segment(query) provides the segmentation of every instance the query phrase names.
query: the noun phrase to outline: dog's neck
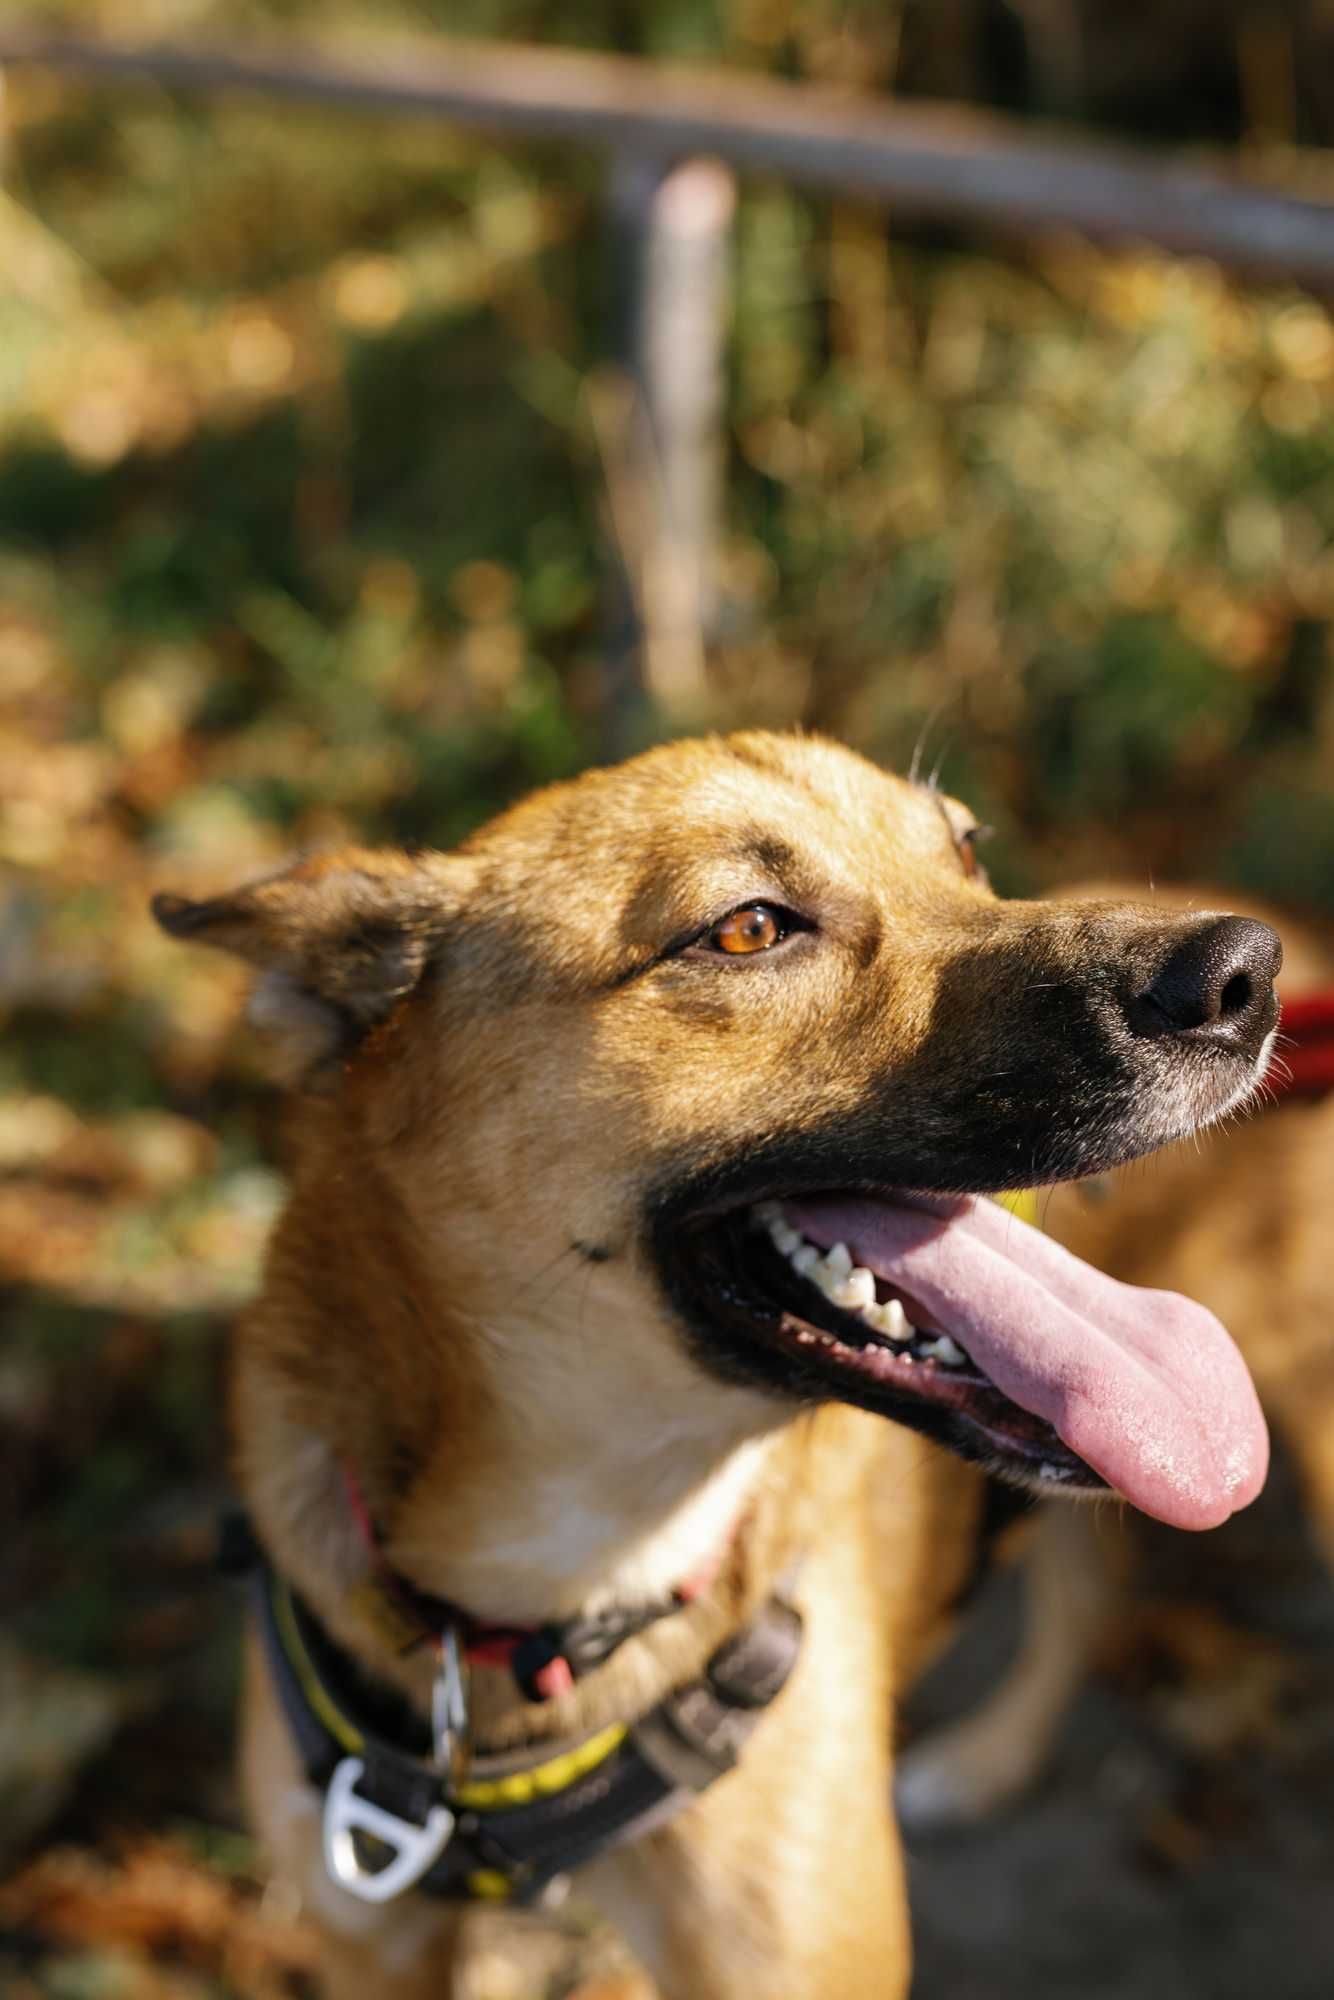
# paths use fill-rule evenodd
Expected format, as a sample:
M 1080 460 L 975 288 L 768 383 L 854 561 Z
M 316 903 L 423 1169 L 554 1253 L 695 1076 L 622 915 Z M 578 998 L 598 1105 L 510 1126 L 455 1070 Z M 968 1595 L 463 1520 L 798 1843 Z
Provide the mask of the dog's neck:
M 765 1399 L 710 1383 L 681 1350 L 655 1351 L 630 1338 L 571 1346 L 569 1329 L 542 1323 L 536 1308 L 495 1319 L 477 1357 L 490 1419 L 486 1462 L 460 1481 L 443 1443 L 393 1520 L 386 1553 L 423 1588 L 458 1601 L 480 1618 L 527 1623 L 573 1615 L 613 1602 L 638 1603 L 662 1597 L 718 1564 L 752 1501 L 764 1470 L 768 1442 L 787 1414 Z M 597 1320 L 624 1328 L 629 1301 L 619 1297 L 615 1274 L 599 1272 L 585 1294 L 582 1311 L 586 1329 Z
M 790 1421 L 782 1406 L 751 1391 L 710 1382 L 673 1333 L 629 1337 L 646 1308 L 645 1282 L 628 1261 L 587 1268 L 564 1285 L 491 1284 L 487 1316 L 462 1315 L 418 1245 L 363 1208 L 376 1255 L 368 1257 L 356 1222 L 335 1236 L 322 1226 L 315 1194 L 293 1203 L 275 1241 L 267 1290 L 242 1335 L 237 1394 L 247 1409 L 238 1429 L 249 1462 L 240 1467 L 262 1533 L 278 1561 L 323 1609 L 365 1577 L 369 1551 L 347 1494 L 349 1466 L 374 1518 L 384 1559 L 419 1590 L 459 1605 L 478 1621 L 531 1625 L 617 1604 L 647 1604 L 700 1577 L 722 1560 L 763 1484 L 772 1440 Z M 300 1315 L 299 1353 L 320 1355 L 328 1379 L 313 1386 L 286 1378 L 266 1324 L 289 1331 Z M 473 1299 L 487 1295 L 473 1272 L 462 1289 Z

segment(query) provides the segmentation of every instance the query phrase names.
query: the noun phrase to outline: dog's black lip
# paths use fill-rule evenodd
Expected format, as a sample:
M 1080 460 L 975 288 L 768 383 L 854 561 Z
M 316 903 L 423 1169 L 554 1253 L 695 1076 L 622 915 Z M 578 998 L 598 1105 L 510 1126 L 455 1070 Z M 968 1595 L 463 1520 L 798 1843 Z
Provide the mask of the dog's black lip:
M 924 1433 L 1003 1478 L 1088 1491 L 1106 1490 L 1102 1478 L 1066 1446 L 1052 1427 L 1011 1401 L 978 1369 L 941 1371 L 920 1362 L 921 1376 L 891 1384 L 865 1380 L 827 1348 L 803 1346 L 801 1332 L 828 1333 L 847 1351 L 879 1346 L 855 1315 L 842 1311 L 789 1267 L 750 1218 L 756 1203 L 796 1198 L 793 1187 L 770 1184 L 752 1193 L 682 1207 L 675 1216 L 660 1215 L 654 1235 L 654 1255 L 665 1284 L 690 1328 L 702 1363 L 728 1380 L 754 1380 L 800 1401 L 845 1400 Z M 903 1204 L 928 1198 L 934 1207 L 943 1197 L 919 1190 L 828 1181 L 800 1192 L 850 1194 Z

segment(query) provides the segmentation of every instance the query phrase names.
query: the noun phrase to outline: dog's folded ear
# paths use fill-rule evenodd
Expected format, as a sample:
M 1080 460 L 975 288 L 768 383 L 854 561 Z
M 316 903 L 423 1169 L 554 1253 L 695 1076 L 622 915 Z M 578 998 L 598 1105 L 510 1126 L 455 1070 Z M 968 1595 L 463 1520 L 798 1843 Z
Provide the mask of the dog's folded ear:
M 308 1069 L 346 1052 L 413 990 L 460 900 L 450 857 L 352 849 L 310 858 L 233 892 L 200 901 L 165 893 L 153 897 L 152 913 L 171 935 L 230 951 L 260 969 L 249 1011 L 258 1026 L 274 1034 L 291 1062 Z

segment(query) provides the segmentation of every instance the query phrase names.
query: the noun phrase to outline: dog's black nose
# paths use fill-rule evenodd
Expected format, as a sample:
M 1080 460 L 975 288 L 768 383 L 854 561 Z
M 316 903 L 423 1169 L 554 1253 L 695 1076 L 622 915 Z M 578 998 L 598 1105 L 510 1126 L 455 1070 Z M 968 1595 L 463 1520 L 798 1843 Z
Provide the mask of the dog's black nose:
M 1148 1038 L 1170 1036 L 1251 1055 L 1258 1054 L 1263 1039 L 1276 1022 L 1278 1005 L 1273 983 L 1282 962 L 1282 941 L 1268 925 L 1250 919 L 1223 917 L 1206 925 L 1175 945 L 1155 973 L 1150 985 L 1128 1000 L 1126 1012 L 1133 1033 Z

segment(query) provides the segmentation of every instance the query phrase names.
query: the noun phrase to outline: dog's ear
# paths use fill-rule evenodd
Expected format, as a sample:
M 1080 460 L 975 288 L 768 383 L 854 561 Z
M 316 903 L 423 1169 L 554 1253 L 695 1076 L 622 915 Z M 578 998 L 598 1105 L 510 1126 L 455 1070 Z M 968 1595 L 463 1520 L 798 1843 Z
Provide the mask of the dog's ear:
M 198 902 L 173 894 L 158 894 L 150 905 L 157 922 L 173 936 L 231 951 L 260 970 L 249 1010 L 256 1025 L 274 1034 L 290 1062 L 305 1070 L 345 1053 L 412 991 L 460 899 L 451 858 L 352 849 L 311 858 L 236 891 Z

